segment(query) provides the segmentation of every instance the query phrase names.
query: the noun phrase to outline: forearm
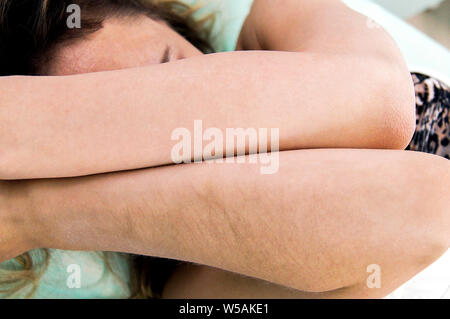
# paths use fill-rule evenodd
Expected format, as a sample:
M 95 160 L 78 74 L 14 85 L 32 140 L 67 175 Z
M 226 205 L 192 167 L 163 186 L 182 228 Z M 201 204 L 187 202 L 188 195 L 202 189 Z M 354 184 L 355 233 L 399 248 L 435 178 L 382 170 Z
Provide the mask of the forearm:
M 232 271 L 297 289 L 311 291 L 323 291 L 356 284 L 366 279 L 366 266 L 375 263 L 382 267 L 386 282 L 393 285 L 409 278 L 447 248 L 449 223 L 448 200 L 444 186 L 449 184 L 449 176 L 438 179 L 449 165 L 445 160 L 421 154 L 383 151 L 328 151 L 324 150 L 280 153 L 281 170 L 277 175 L 261 176 L 257 165 L 245 164 L 194 164 L 74 179 L 30 182 L 30 193 L 39 225 L 45 225 L 40 246 L 67 249 L 119 251 L 185 260 Z M 421 177 L 411 178 L 419 168 L 430 171 Z M 426 204 L 417 199 L 425 193 L 431 197 Z M 396 271 L 400 267 L 403 272 L 397 279 Z
M 340 57 L 309 53 L 265 52 L 258 51 L 225 53 L 188 59 L 177 62 L 136 69 L 62 77 L 1 78 L 0 117 L 0 178 L 11 179 L 77 176 L 171 164 L 171 148 L 176 142 L 171 140 L 172 132 L 178 128 L 188 128 L 192 134 L 194 120 L 202 120 L 204 128 L 219 128 L 225 134 L 226 128 L 280 128 L 280 150 L 335 147 L 350 148 L 402 148 L 408 144 L 414 123 L 414 111 L 409 100 L 395 90 L 384 87 L 387 77 L 391 82 L 397 76 L 395 72 L 386 74 L 385 64 L 375 60 L 356 59 L 350 56 Z M 408 90 L 408 84 L 400 91 Z

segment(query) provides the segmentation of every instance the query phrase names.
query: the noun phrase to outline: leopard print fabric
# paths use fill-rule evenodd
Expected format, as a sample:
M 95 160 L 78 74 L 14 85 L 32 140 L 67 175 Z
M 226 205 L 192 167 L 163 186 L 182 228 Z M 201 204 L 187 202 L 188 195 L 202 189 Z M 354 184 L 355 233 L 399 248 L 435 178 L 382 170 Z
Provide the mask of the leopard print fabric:
M 450 88 L 443 83 L 435 79 L 425 75 L 413 72 L 412 77 L 414 82 L 416 95 L 416 130 L 412 140 L 406 150 L 418 151 L 429 153 L 441 156 L 450 159 L 450 125 L 449 121 L 450 105 Z

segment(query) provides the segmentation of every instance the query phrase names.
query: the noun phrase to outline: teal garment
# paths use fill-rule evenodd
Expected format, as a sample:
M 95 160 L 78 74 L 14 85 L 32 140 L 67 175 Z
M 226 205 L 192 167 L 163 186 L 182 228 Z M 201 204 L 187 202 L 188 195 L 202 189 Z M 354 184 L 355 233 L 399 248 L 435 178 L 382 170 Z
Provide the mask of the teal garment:
M 215 22 L 212 29 L 211 43 L 217 52 L 221 52 L 234 51 L 243 24 L 250 11 L 253 1 L 254 0 L 180 0 L 191 5 L 200 5 L 201 9 L 197 12 L 195 16 L 198 20 L 206 17 L 212 13 L 215 15 Z
M 109 253 L 110 258 L 108 260 L 114 272 L 113 274 L 106 266 L 105 261 L 101 254 L 93 252 L 82 252 L 55 250 L 50 250 L 50 260 L 47 268 L 40 279 L 35 292 L 30 298 L 42 299 L 47 298 L 63 299 L 120 298 L 130 298 L 129 278 L 130 274 L 129 256 L 125 254 Z M 219 0 L 208 0 L 206 5 L 195 14 L 199 19 L 211 13 L 215 13 L 216 18 L 212 34 L 212 43 L 216 51 L 234 51 L 243 22 L 248 14 L 253 0 L 233 0 L 229 1 Z M 13 259 L 0 264 L 0 276 L 14 270 L 22 270 L 21 265 Z M 1 292 L 4 286 L 0 286 L 0 298 L 24 298 L 32 290 L 33 285 L 28 285 L 11 296 Z M 44 256 L 39 250 L 30 252 L 38 268 Z M 69 288 L 74 286 L 73 275 L 79 270 L 80 277 L 80 287 Z M 194 4 L 198 0 L 183 0 L 190 4 Z M 201 1 L 202 5 L 206 1 Z
M 0 298 L 23 298 L 48 299 L 94 299 L 109 298 L 114 299 L 125 298 L 129 298 L 131 294 L 129 286 L 130 270 L 130 259 L 129 255 L 116 253 L 110 253 L 106 259 L 102 253 L 53 250 L 49 250 L 49 260 L 48 267 L 43 274 L 38 283 L 37 288 L 32 295 L 29 295 L 34 286 L 29 284 L 13 294 L 2 292 L 5 288 L 14 288 L 14 285 L 8 286 L 1 285 L 0 290 Z M 10 260 L 0 264 L 0 276 L 6 275 L 11 272 L 24 269 L 16 260 Z M 42 270 L 44 257 L 42 250 L 36 250 L 30 252 L 33 262 L 35 272 L 38 273 Z M 111 268 L 113 272 L 110 271 L 105 261 L 107 260 Z

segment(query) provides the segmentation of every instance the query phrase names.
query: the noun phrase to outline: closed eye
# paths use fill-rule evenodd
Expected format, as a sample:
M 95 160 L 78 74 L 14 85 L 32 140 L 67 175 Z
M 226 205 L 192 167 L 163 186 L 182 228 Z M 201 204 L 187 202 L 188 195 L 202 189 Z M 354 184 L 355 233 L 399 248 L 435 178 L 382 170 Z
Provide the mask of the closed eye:
M 160 63 L 168 63 L 170 60 L 170 56 L 171 50 L 170 46 L 167 46 L 161 59 Z

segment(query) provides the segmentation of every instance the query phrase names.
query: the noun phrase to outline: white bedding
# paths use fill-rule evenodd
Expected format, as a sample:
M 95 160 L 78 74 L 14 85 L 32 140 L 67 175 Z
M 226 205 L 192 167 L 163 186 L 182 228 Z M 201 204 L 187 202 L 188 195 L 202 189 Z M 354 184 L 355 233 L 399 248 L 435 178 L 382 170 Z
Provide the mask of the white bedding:
M 341 0 L 355 10 L 369 17 L 372 21 L 377 23 L 387 30 L 398 44 L 408 64 L 411 71 L 422 72 L 436 77 L 450 85 L 450 51 L 426 35 L 396 16 L 369 0 Z M 371 25 L 370 20 L 367 24 Z
M 450 299 L 450 250 L 434 263 L 387 297 L 385 298 L 389 299 Z

